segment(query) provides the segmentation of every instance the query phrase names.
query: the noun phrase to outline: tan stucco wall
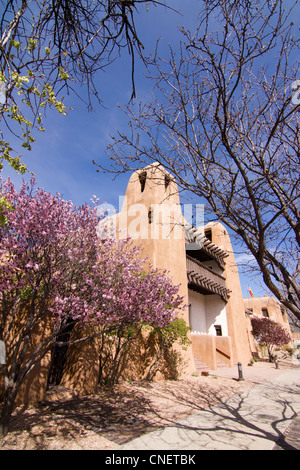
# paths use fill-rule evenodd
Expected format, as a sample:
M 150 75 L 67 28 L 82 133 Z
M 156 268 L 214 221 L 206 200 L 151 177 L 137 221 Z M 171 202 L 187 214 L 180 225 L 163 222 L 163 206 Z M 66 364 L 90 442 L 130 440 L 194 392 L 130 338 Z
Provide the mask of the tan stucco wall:
M 170 237 L 166 239 L 160 230 L 160 237 L 154 239 L 151 235 L 152 226 L 146 220 L 148 210 L 156 205 L 179 206 L 179 195 L 176 183 L 172 180 L 167 189 L 164 185 L 164 176 L 167 172 L 156 163 L 140 171 L 147 171 L 147 177 L 144 189 L 142 192 L 139 177 L 140 172 L 133 173 L 129 181 L 122 210 L 115 218 L 117 231 L 125 238 L 129 230 L 129 235 L 135 234 L 137 242 L 142 242 L 143 254 L 149 258 L 149 262 L 156 268 L 167 269 L 172 280 L 176 284 L 180 284 L 180 293 L 188 300 L 188 292 L 186 274 L 186 260 L 184 234 L 178 237 L 178 223 L 176 227 L 176 239 L 170 231 Z M 247 331 L 247 321 L 245 316 L 243 299 L 239 276 L 229 235 L 223 225 L 219 223 L 214 223 L 207 226 L 212 229 L 212 242 L 227 252 L 229 256 L 225 260 L 225 269 L 223 274 L 226 279 L 226 287 L 231 290 L 230 297 L 226 305 L 226 313 L 228 332 L 231 343 L 231 361 L 236 362 L 248 363 L 252 356 Z M 194 347 L 189 349 L 185 355 L 190 364 L 189 373 L 195 370 L 193 358 Z M 189 321 L 188 308 L 183 316 L 188 325 Z M 140 221 L 146 221 L 143 226 L 141 226 Z M 180 213 L 181 220 L 183 221 L 182 214 Z M 176 217 L 178 218 L 178 211 Z
M 225 227 L 218 222 L 208 224 L 204 227 L 212 229 L 212 242 L 227 252 L 228 256 L 225 260 L 225 268 L 223 274 L 226 280 L 225 283 L 226 287 L 231 290 L 230 296 L 226 306 L 226 310 L 228 330 L 228 334 L 231 339 L 233 359 L 234 363 L 240 362 L 243 364 L 247 364 L 252 357 L 250 347 L 247 331 L 247 323 L 244 310 L 244 303 L 238 270 L 236 263 L 232 246 L 229 235 Z
M 192 334 L 192 348 L 194 356 L 202 362 L 209 366 L 212 370 L 216 370 L 219 364 L 218 361 L 223 361 L 221 362 L 230 367 L 234 365 L 232 353 L 232 347 L 231 338 L 227 336 L 218 336 L 206 334 Z
M 251 332 L 252 328 L 251 323 L 251 317 L 254 315 L 259 317 L 263 317 L 262 310 L 265 307 L 268 311 L 268 317 L 272 320 L 284 327 L 290 336 L 292 336 L 287 314 L 285 310 L 283 314 L 278 300 L 273 297 L 271 297 L 267 296 L 261 297 L 250 297 L 244 300 L 244 307 L 246 311 L 250 309 L 253 311 L 252 315 L 247 314 L 247 328 L 249 340 L 251 347 L 252 352 L 258 353 L 259 349 L 255 341 Z
M 246 315 L 247 332 L 249 340 L 250 348 L 253 355 L 258 353 L 259 351 L 258 345 L 257 344 L 251 332 L 252 330 L 251 321 L 251 317 L 248 315 Z
M 152 164 L 140 171 L 133 173 L 129 181 L 121 211 L 115 218 L 117 236 L 123 238 L 128 235 L 135 239 L 137 243 L 142 244 L 142 255 L 148 258 L 148 262 L 154 267 L 162 271 L 167 270 L 167 274 L 175 285 L 180 285 L 179 294 L 188 300 L 188 293 L 186 273 L 186 265 L 185 242 L 183 224 L 183 217 L 181 212 L 178 188 L 172 177 L 158 164 Z M 192 348 L 188 347 L 187 351 L 182 351 L 186 365 L 186 374 L 195 371 Z M 146 171 L 147 175 L 144 190 L 142 191 L 139 174 Z M 179 312 L 179 317 L 189 323 L 188 307 L 183 312 Z M 149 223 L 148 212 L 152 209 L 153 223 Z M 165 175 L 170 176 L 170 181 L 166 189 L 165 185 Z M 162 218 L 162 209 L 166 211 Z M 170 211 L 170 217 L 165 216 Z
M 31 370 L 19 388 L 15 402 L 16 405 L 26 404 L 26 405 L 35 403 L 44 399 L 46 389 L 51 357 L 50 350 L 45 355 Z M 11 367 L 12 357 L 15 351 L 15 345 L 17 344 L 21 330 L 25 327 L 27 319 L 27 314 L 26 310 L 30 307 L 25 304 L 19 308 L 19 317 L 11 322 L 9 331 L 4 331 L 3 336 L 5 341 L 7 354 L 6 360 L 9 372 Z M 31 355 L 43 342 L 48 336 L 51 331 L 53 319 L 49 316 L 44 320 L 39 322 L 31 334 L 27 350 L 23 360 L 22 364 L 26 364 Z M 4 383 L 2 370 L 0 370 L 0 399 L 4 392 Z
M 232 346 L 232 342 L 230 337 L 226 336 L 216 336 L 216 345 L 217 361 L 218 359 L 221 361 L 225 364 L 230 367 L 233 367 L 234 363 L 233 359 Z
M 262 316 L 262 309 L 265 308 L 268 310 L 269 318 L 285 327 L 290 334 L 290 328 L 286 312 L 282 313 L 279 301 L 273 297 L 265 296 L 263 297 L 250 297 L 244 300 L 244 309 L 253 309 L 253 314 L 258 316 Z
M 217 363 L 216 340 L 216 336 L 212 335 L 204 335 L 192 334 L 192 348 L 194 356 L 201 361 L 206 364 L 213 370 L 217 370 Z
M 92 337 L 80 343 L 71 344 L 68 348 L 67 356 L 62 379 L 60 385 L 68 388 L 75 389 L 82 396 L 92 394 L 96 392 L 98 384 L 99 372 L 99 339 L 96 337 Z M 70 342 L 75 341 L 86 336 L 91 336 L 96 333 L 96 328 L 86 328 L 80 327 L 78 330 L 75 325 L 75 328 L 72 332 L 70 338 Z

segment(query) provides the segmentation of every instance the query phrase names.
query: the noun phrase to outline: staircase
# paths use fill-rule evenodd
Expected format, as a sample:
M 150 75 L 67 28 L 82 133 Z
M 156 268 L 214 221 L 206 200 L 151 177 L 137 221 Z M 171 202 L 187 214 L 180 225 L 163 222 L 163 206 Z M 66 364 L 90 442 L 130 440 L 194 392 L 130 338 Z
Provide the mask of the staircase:
M 194 356 L 194 361 L 196 369 L 196 371 L 201 373 L 202 372 L 207 372 L 211 370 L 209 366 L 205 363 L 203 362 L 199 359 Z
M 220 368 L 227 368 L 229 367 L 228 364 L 224 363 L 222 360 L 218 359 L 217 360 L 217 366 L 218 370 Z
M 194 356 L 194 361 L 196 369 L 196 371 L 200 373 L 202 372 L 206 372 L 211 371 L 211 368 L 205 363 L 198 358 Z M 229 366 L 219 359 L 217 359 L 217 369 L 221 368 L 225 368 L 229 367 Z

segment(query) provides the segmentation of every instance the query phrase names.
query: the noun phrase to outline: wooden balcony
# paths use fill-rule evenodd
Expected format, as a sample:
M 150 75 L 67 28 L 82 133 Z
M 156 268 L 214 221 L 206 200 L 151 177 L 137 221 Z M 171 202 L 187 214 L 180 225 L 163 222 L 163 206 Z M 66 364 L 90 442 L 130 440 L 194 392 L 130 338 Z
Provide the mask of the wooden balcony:
M 228 253 L 213 243 L 207 238 L 198 230 L 187 224 L 185 228 L 186 254 L 193 257 L 199 261 L 214 260 L 217 262 L 221 269 L 224 269 L 225 263 L 225 258 L 228 257 Z
M 195 290 L 205 295 L 212 294 L 216 294 L 220 295 L 222 299 L 226 302 L 229 298 L 230 290 L 226 288 L 225 281 L 224 277 L 214 272 L 208 267 L 199 261 L 194 259 L 188 255 L 186 255 L 187 274 L 188 284 L 190 289 Z

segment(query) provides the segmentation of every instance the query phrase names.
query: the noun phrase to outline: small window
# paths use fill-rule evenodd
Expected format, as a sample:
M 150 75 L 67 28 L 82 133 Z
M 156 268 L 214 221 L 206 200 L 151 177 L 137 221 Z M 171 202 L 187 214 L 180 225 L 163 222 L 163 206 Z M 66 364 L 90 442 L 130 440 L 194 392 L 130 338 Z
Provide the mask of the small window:
M 253 308 L 246 308 L 245 310 L 245 314 L 248 315 L 252 315 L 253 313 Z
M 148 212 L 148 220 L 149 224 L 152 224 L 153 220 L 153 210 L 150 208 Z
M 262 308 L 262 314 L 263 316 L 268 318 L 269 316 L 269 314 L 267 308 Z
M 208 230 L 205 230 L 204 234 L 207 239 L 211 241 L 212 241 L 212 230 L 210 229 L 206 229 Z
M 148 172 L 144 171 L 139 174 L 139 179 L 141 187 L 141 192 L 143 192 L 145 188 L 145 185 L 147 177 L 147 173 Z
M 170 175 L 166 174 L 165 175 L 165 189 L 167 189 L 172 179 Z
M 282 306 L 280 306 L 282 316 L 285 317 L 286 315 L 286 311 L 284 307 Z
M 189 312 L 189 324 L 191 327 L 192 323 L 191 321 L 192 317 L 192 305 L 190 302 L 188 306 Z
M 222 327 L 219 325 L 214 325 L 216 333 L 216 336 L 222 336 Z

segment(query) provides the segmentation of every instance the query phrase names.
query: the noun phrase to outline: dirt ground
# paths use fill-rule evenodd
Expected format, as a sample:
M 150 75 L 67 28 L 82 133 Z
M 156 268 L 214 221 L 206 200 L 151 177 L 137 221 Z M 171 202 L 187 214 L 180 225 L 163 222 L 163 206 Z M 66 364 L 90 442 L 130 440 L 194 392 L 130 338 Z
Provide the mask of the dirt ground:
M 106 450 L 117 449 L 119 445 L 159 427 L 170 425 L 183 418 L 202 409 L 208 408 L 233 395 L 238 394 L 268 379 L 279 372 L 274 370 L 274 365 L 264 363 L 256 365 L 252 368 L 248 367 L 244 375 L 246 380 L 238 381 L 236 371 L 229 370 L 210 372 L 208 376 L 192 376 L 176 381 L 145 382 L 147 381 L 124 382 L 110 388 L 99 388 L 97 394 L 84 397 L 73 397 L 64 389 L 65 398 L 55 399 L 49 395 L 46 401 L 34 407 L 24 408 L 20 407 L 16 409 L 11 420 L 10 431 L 4 439 L 0 439 L 0 450 Z

